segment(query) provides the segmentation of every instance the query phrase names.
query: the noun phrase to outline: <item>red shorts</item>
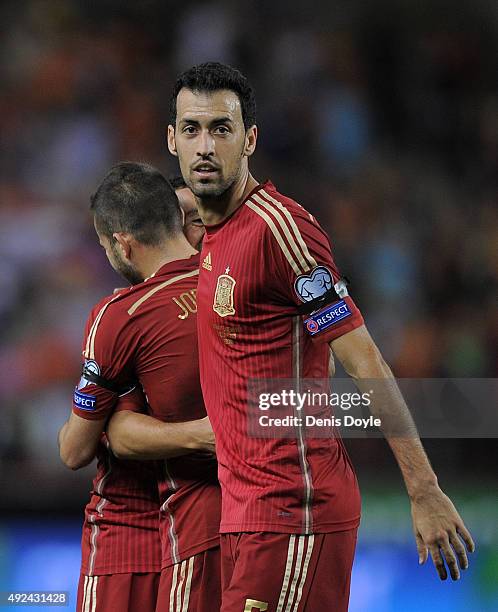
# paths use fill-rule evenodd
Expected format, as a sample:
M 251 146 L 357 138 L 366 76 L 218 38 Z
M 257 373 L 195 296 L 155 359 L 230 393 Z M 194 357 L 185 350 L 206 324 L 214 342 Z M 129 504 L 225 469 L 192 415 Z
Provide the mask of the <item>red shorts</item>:
M 156 612 L 168 612 L 172 611 L 191 612 L 218 612 L 221 604 L 221 570 L 220 547 L 215 547 L 193 556 L 181 562 L 162 570 L 158 596 Z
M 324 611 L 347 612 L 349 597 L 350 578 L 356 542 L 356 529 L 347 531 L 310 535 L 296 535 L 269 533 L 221 534 L 222 573 L 222 601 L 221 612 L 255 612 L 259 611 L 278 612 L 320 612 Z
M 77 598 L 76 612 L 155 612 L 160 578 L 160 573 L 129 573 L 94 576 L 80 575 Z

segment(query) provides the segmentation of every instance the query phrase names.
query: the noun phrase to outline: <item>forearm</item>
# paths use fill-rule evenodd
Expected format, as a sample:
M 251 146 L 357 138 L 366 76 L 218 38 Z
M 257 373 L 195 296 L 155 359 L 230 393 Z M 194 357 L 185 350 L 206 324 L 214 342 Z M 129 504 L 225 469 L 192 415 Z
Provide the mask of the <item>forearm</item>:
M 83 441 L 80 436 L 74 434 L 71 427 L 71 419 L 63 424 L 59 432 L 58 437 L 59 454 L 62 461 L 66 467 L 73 470 L 77 470 L 89 464 L 94 459 L 98 441 L 91 438 Z
M 199 450 L 207 450 L 202 438 L 202 432 L 207 428 L 202 426 L 201 420 L 196 421 L 173 423 L 159 421 L 151 416 L 126 410 L 117 412 L 112 417 L 107 428 L 107 435 L 113 452 L 118 458 L 125 459 L 143 460 L 162 459 L 183 455 Z
M 371 400 L 370 409 L 374 417 L 380 419 L 381 428 L 401 470 L 409 496 L 414 498 L 437 485 L 437 479 L 420 440 L 416 427 L 391 370 L 382 357 L 379 351 L 368 335 L 363 343 L 359 342 L 356 354 L 350 351 L 341 351 L 342 346 L 332 343 L 332 347 L 348 373 L 353 379 L 360 392 L 368 394 Z
M 67 430 L 67 422 L 65 422 L 61 428 L 58 433 L 58 443 L 59 451 L 60 451 L 64 441 L 65 434 Z
M 361 392 L 367 393 L 372 390 L 370 410 L 374 417 L 378 418 L 381 423 L 381 428 L 401 470 L 409 496 L 413 499 L 437 484 L 437 479 L 423 447 L 411 415 L 390 369 L 385 362 L 373 371 L 369 371 L 364 378 L 354 377 L 355 382 Z

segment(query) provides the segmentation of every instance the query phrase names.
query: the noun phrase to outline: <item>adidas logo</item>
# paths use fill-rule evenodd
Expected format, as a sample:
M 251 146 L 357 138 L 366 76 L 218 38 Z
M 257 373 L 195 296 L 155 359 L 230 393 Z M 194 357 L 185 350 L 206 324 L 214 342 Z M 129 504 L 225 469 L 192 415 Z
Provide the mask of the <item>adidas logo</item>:
M 212 271 L 211 258 L 211 256 L 210 251 L 207 256 L 204 259 L 202 265 L 203 268 L 209 270 L 207 271 Z

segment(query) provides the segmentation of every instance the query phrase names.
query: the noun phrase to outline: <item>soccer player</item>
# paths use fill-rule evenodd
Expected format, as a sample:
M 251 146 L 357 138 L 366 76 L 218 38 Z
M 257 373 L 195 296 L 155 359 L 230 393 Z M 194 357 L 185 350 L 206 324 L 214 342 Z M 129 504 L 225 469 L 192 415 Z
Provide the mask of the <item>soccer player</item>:
M 199 382 L 195 314 L 199 255 L 182 233 L 182 215 L 173 189 L 157 170 L 144 164 L 121 163 L 110 171 L 91 200 L 97 234 L 112 266 L 133 285 L 102 300 L 92 311 L 87 325 L 83 350 L 85 360 L 82 378 L 75 392 L 73 412 L 59 435 L 61 455 L 66 464 L 75 468 L 92 460 L 107 421 L 113 410 L 141 419 L 138 436 L 146 429 L 150 444 L 133 458 L 157 460 L 170 455 L 168 462 L 118 462 L 108 451 L 100 464 L 83 536 L 84 557 L 77 610 L 141 610 L 209 610 L 199 602 L 219 600 L 219 488 L 216 478 L 216 464 L 213 453 L 199 452 L 214 449 L 211 429 L 205 414 Z M 131 413 L 143 401 L 132 388 L 138 383 L 145 391 L 151 416 Z M 162 555 L 158 545 L 158 526 L 161 534 Z
M 461 537 L 471 552 L 474 546 L 470 535 L 449 498 L 441 491 L 391 372 L 369 334 L 363 320 L 333 260 L 329 240 L 314 217 L 293 200 L 279 193 L 271 182 L 260 183 L 250 174 L 248 161 L 256 147 L 257 136 L 255 95 L 247 79 L 236 69 L 217 63 L 208 63 L 188 69 L 176 81 L 172 97 L 168 142 L 169 152 L 178 157 L 183 178 L 196 197 L 199 213 L 206 227 L 198 289 L 198 321 L 201 381 L 206 408 L 215 433 L 223 502 L 221 528 L 223 612 L 347 610 L 350 575 L 360 514 L 360 500 L 355 475 L 340 438 L 307 438 L 298 426 L 295 439 L 251 438 L 248 434 L 248 383 L 253 379 L 295 379 L 327 378 L 329 347 L 363 392 L 366 379 L 386 380 L 386 408 L 373 404 L 374 416 L 394 415 L 394 421 L 411 434 L 401 438 L 387 437 L 402 472 L 409 496 L 420 562 L 426 561 L 429 550 L 441 579 L 447 576 L 444 559 L 454 580 L 468 563 Z

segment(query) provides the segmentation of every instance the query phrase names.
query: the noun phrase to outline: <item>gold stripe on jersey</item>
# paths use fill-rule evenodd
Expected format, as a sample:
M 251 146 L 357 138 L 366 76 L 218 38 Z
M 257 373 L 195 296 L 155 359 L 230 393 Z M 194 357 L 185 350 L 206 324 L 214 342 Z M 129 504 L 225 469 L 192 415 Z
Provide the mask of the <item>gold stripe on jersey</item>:
M 128 310 L 128 314 L 131 315 L 148 299 L 157 292 L 166 287 L 174 283 L 187 278 L 195 276 L 199 274 L 199 268 L 190 272 L 175 276 L 154 287 L 150 290 L 132 305 Z
M 255 193 L 251 198 L 267 210 L 272 213 L 282 229 L 287 240 L 297 260 L 304 272 L 308 272 L 310 268 L 298 247 L 294 238 L 291 233 L 287 224 L 283 218 L 282 213 L 277 210 L 274 205 L 269 203 Z
M 298 242 L 302 249 L 311 269 L 317 266 L 316 260 L 312 257 L 298 227 L 297 226 L 291 214 L 285 206 L 280 202 L 271 196 L 263 189 L 259 192 L 268 200 L 280 209 L 286 217 L 295 233 L 295 236 Z
M 94 343 L 96 331 L 101 319 L 103 314 L 109 305 L 115 298 L 113 298 L 102 307 L 94 321 L 91 327 L 90 331 L 88 335 L 84 356 L 87 358 L 94 359 Z
M 289 250 L 283 239 L 281 234 L 268 214 L 257 205 L 249 200 L 245 204 L 262 218 L 266 222 L 278 243 L 292 268 L 296 275 L 302 274 L 303 272 Z

